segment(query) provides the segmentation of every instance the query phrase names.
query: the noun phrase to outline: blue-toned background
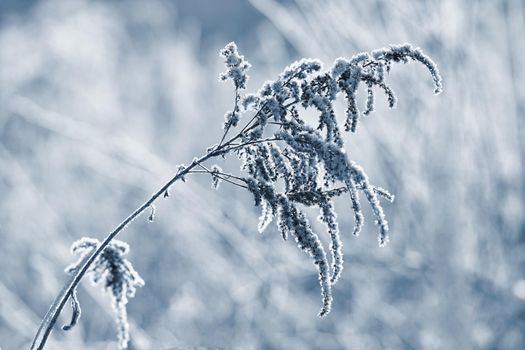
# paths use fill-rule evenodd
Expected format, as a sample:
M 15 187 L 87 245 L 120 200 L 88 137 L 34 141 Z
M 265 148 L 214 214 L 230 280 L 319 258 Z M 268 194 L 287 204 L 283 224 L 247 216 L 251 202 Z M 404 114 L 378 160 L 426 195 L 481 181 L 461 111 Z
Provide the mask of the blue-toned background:
M 345 135 L 349 155 L 366 169 L 372 181 L 396 194 L 396 202 L 385 205 L 393 236 L 387 248 L 377 248 L 376 229 L 369 211 L 362 236 L 352 238 L 353 217 L 348 199 L 337 202 L 346 257 L 344 274 L 334 289 L 333 312 L 325 319 L 316 318 L 321 302 L 315 266 L 291 241 L 283 242 L 273 225 L 262 236 L 256 232 L 259 212 L 246 192 L 223 184 L 218 192 L 211 189 L 209 178 L 196 178 L 175 187 L 171 199 L 159 202 L 154 224 L 141 217 L 120 237 L 131 244 L 130 258 L 147 283 L 128 304 L 133 349 L 525 349 L 525 88 L 525 1 L 362 1 L 358 0 L 98 1 L 0 1 L 0 348 L 27 349 L 43 315 L 65 280 L 64 268 L 76 258 L 69 254 L 70 243 L 85 235 L 102 238 L 174 173 L 179 163 L 187 163 L 220 139 L 224 112 L 232 106 L 233 89 L 216 78 L 223 67 L 217 50 L 233 40 L 252 65 L 248 91 L 256 91 L 263 81 L 274 78 L 290 62 L 303 56 L 321 58 L 328 68 L 335 58 L 396 43 L 411 42 L 429 54 L 440 67 L 445 87 L 443 94 L 433 97 L 430 77 L 424 67 L 415 64 L 395 66 L 389 78 L 400 99 L 396 110 L 388 110 L 383 96 L 378 97 L 379 110 L 363 121 L 357 134 Z M 113 315 L 108 296 L 85 280 L 78 291 L 84 313 L 78 326 L 68 333 L 55 329 L 47 349 L 116 349 Z M 67 308 L 59 322 L 67 322 L 70 312 Z M 323 226 L 313 220 L 320 234 Z

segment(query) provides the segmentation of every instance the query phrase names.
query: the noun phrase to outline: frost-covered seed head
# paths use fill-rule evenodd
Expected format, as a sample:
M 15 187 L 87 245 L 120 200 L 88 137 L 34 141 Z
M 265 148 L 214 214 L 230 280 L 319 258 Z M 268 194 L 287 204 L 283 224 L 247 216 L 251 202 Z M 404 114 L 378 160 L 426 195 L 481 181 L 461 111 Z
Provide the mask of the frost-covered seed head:
M 228 79 L 232 80 L 236 89 L 245 89 L 248 78 L 247 72 L 251 65 L 246 61 L 242 55 L 239 55 L 237 47 L 235 43 L 231 42 L 225 46 L 225 48 L 220 51 L 221 56 L 224 57 L 227 70 L 220 75 L 220 80 L 224 81 Z
M 116 313 L 117 333 L 120 349 L 126 349 L 129 341 L 129 328 L 127 320 L 126 306 L 128 299 L 134 297 L 137 287 L 144 286 L 144 281 L 136 271 L 128 260 L 123 257 L 129 250 L 129 245 L 122 241 L 115 239 L 109 243 L 95 260 L 88 271 L 91 276 L 93 284 L 98 284 L 102 281 L 105 289 L 110 293 L 112 301 L 112 306 Z M 71 251 L 74 254 L 80 254 L 80 259 L 75 263 L 66 268 L 66 272 L 71 273 L 75 273 L 79 268 L 85 257 L 90 254 L 101 244 L 99 240 L 85 237 L 72 244 Z M 72 294 L 73 301 L 76 300 L 76 294 Z M 74 325 L 77 320 L 71 322 L 70 326 Z

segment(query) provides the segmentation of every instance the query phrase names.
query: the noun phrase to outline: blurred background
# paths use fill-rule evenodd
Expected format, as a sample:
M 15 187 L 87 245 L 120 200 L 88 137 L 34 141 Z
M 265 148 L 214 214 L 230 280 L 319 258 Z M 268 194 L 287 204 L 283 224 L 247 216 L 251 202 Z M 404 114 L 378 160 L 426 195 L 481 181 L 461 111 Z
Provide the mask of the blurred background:
M 369 211 L 362 236 L 352 238 L 353 217 L 348 199 L 337 203 L 346 257 L 344 274 L 334 289 L 333 312 L 324 320 L 316 316 L 322 302 L 315 267 L 291 240 L 283 243 L 273 224 L 262 236 L 256 231 L 259 214 L 248 194 L 224 183 L 218 192 L 211 189 L 209 178 L 200 177 L 174 187 L 171 198 L 158 202 L 155 222 L 139 218 L 119 237 L 131 244 L 130 260 L 147 283 L 128 304 L 133 349 L 525 349 L 525 182 L 525 1 L 294 0 L 66 1 L 5 0 L 0 2 L 0 348 L 27 349 L 40 321 L 65 280 L 64 268 L 77 258 L 69 255 L 69 244 L 83 236 L 103 237 L 172 175 L 180 163 L 187 163 L 220 139 L 224 112 L 233 105 L 233 89 L 216 78 L 223 67 L 217 51 L 232 40 L 253 65 L 247 91 L 256 91 L 264 81 L 276 77 L 289 62 L 304 57 L 320 57 L 328 68 L 335 58 L 406 41 L 422 48 L 438 65 L 444 79 L 444 92 L 435 98 L 427 70 L 416 64 L 395 66 L 389 79 L 399 98 L 397 109 L 388 111 L 383 95 L 378 98 L 378 111 L 362 122 L 357 134 L 345 135 L 350 156 L 364 167 L 374 184 L 387 188 L 397 196 L 394 204 L 384 204 L 393 234 L 387 248 L 377 248 L 376 229 Z M 116 336 L 109 296 L 86 280 L 78 290 L 83 312 L 79 325 L 70 332 L 54 330 L 47 349 L 115 349 Z M 67 307 L 58 323 L 68 322 L 70 311 Z M 219 166 L 237 168 L 233 158 Z M 312 219 L 319 234 L 325 229 Z

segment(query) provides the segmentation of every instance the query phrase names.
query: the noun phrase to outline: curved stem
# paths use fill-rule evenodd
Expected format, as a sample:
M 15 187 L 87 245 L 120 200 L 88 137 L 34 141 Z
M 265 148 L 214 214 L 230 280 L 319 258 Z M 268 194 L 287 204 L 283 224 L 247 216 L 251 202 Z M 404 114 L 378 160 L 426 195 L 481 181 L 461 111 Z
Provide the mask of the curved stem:
M 141 214 L 149 207 L 172 185 L 200 163 L 220 154 L 222 149 L 230 143 L 227 142 L 221 147 L 195 160 L 187 167 L 180 171 L 131 214 L 112 231 L 97 248 L 93 253 L 85 257 L 81 264 L 81 268 L 70 278 L 53 303 L 46 314 L 34 338 L 31 346 L 31 350 L 39 350 L 43 349 L 52 330 L 62 310 L 70 296 L 95 260 L 115 237 L 131 222 Z
M 70 277 L 46 313 L 34 338 L 31 345 L 31 350 L 40 350 L 44 349 L 46 343 L 58 318 L 66 303 L 95 260 L 118 234 L 123 231 L 125 227 L 146 210 L 178 180 L 183 179 L 185 175 L 191 172 L 191 170 L 197 166 L 202 166 L 201 163 L 216 156 L 223 155 L 235 149 L 251 144 L 261 142 L 275 141 L 277 139 L 265 139 L 242 143 L 238 145 L 233 146 L 234 141 L 238 140 L 246 132 L 252 129 L 258 124 L 257 119 L 264 110 L 267 104 L 265 103 L 239 132 L 225 143 L 223 143 L 230 128 L 227 128 L 220 142 L 215 149 L 197 159 L 193 160 L 191 164 L 185 168 L 179 171 L 164 185 L 115 228 L 93 252 L 82 260 L 80 267 L 75 274 Z M 237 89 L 236 91 L 234 113 L 236 112 L 239 97 Z M 295 101 L 284 107 L 297 103 L 297 101 Z M 225 178 L 221 178 L 226 181 L 233 182 Z

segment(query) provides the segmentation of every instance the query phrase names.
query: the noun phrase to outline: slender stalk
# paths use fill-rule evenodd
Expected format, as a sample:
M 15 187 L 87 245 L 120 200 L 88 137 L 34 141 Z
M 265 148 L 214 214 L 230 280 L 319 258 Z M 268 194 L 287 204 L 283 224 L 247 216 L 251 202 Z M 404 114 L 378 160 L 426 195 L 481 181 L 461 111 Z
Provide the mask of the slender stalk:
M 226 173 L 217 171 L 213 171 L 209 169 L 205 166 L 201 164 L 198 165 L 203 169 L 205 170 L 201 171 L 197 170 L 192 170 L 191 173 L 206 173 L 212 175 L 214 174 L 229 178 L 233 178 L 240 181 L 246 182 L 246 179 L 235 175 L 230 173 Z
M 265 139 L 250 141 L 237 145 L 232 146 L 226 149 L 224 152 L 228 152 L 237 149 L 242 148 L 249 145 L 257 144 L 267 142 L 279 141 L 279 139 L 277 138 L 267 138 Z
M 82 266 L 68 281 L 47 312 L 34 338 L 31 346 L 31 350 L 41 350 L 43 349 L 52 330 L 61 312 L 74 289 L 76 288 L 92 264 L 95 260 L 115 237 L 130 223 L 147 209 L 173 184 L 191 171 L 194 167 L 207 160 L 222 153 L 221 150 L 230 143 L 225 143 L 224 145 L 192 162 L 188 167 L 180 171 L 139 207 L 123 221 L 110 233 L 93 253 L 86 257 L 81 266 Z
M 195 174 L 204 174 L 214 176 L 229 183 L 243 188 L 248 189 L 247 185 L 240 184 L 234 181 L 230 180 L 232 178 L 242 182 L 246 183 L 246 180 L 244 178 L 236 176 L 232 174 L 221 172 L 215 172 L 209 169 L 205 166 L 202 164 L 198 164 L 198 166 L 205 170 L 193 170 L 188 173 Z
M 233 185 L 247 189 L 248 189 L 248 186 L 243 185 L 231 180 L 227 177 L 228 175 L 229 174 L 220 175 L 223 173 L 216 173 L 215 176 L 216 176 L 220 179 Z M 190 171 L 189 174 L 196 174 L 207 175 L 211 175 L 211 173 L 206 171 Z
M 239 113 L 238 110 L 238 102 L 240 97 L 239 94 L 239 89 L 237 86 L 235 89 L 235 99 L 234 108 L 232 112 L 234 114 Z M 224 133 L 219 143 L 219 147 L 222 145 L 232 125 L 230 124 L 229 122 Z

